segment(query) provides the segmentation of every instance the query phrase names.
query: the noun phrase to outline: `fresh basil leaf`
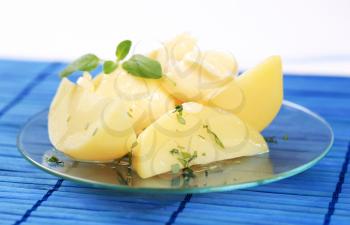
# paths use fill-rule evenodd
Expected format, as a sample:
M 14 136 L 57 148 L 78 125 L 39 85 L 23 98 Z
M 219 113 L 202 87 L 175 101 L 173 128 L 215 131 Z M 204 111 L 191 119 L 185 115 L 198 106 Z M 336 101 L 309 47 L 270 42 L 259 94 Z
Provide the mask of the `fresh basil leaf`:
M 132 75 L 140 77 L 154 79 L 158 79 L 162 77 L 162 69 L 160 63 L 157 61 L 149 58 L 142 55 L 137 54 L 137 55 L 132 56 L 129 60 L 124 62 L 122 66 L 126 71 Z
M 118 61 L 123 60 L 128 54 L 130 50 L 132 43 L 130 40 L 125 40 L 121 42 L 120 42 L 117 47 L 116 52 L 116 54 Z
M 73 62 L 80 71 L 90 71 L 96 69 L 99 64 L 99 59 L 96 55 L 92 54 L 87 54 L 85 55 L 84 55 L 74 62 Z
M 74 68 L 71 64 L 69 65 L 60 72 L 59 75 L 61 78 L 67 77 L 76 71 L 77 71 L 76 68 Z
M 70 64 L 62 71 L 60 72 L 60 76 L 61 78 L 66 77 L 73 73 L 77 71 L 91 71 L 95 69 L 99 64 L 100 59 L 95 55 L 93 54 L 86 54 L 82 56 L 75 60 Z
M 103 65 L 103 70 L 105 74 L 109 74 L 116 70 L 118 66 L 118 65 L 119 64 L 113 61 L 105 61 Z

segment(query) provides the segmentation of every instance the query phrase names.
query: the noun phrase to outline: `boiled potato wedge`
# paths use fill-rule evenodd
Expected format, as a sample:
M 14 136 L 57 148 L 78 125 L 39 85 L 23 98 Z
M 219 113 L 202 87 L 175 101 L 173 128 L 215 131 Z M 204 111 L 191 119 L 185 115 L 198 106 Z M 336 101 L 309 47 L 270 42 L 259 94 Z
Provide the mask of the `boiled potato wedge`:
M 245 156 L 260 154 L 268 151 L 267 145 L 264 139 L 258 132 L 231 113 L 205 106 L 198 103 L 190 102 L 184 104 L 180 107 L 165 114 L 144 130 L 139 136 L 137 141 L 137 145 L 133 150 L 133 167 L 141 178 L 146 178 L 171 171 L 173 167 L 177 166 L 182 168 L 197 164 L 204 164 L 216 161 Z M 187 162 L 192 157 L 193 159 Z
M 260 64 L 238 76 L 235 80 L 229 83 L 208 100 L 209 105 L 215 106 L 235 113 L 238 117 L 259 131 L 262 130 L 268 126 L 278 113 L 283 101 L 283 77 L 281 59 L 279 56 L 273 56 L 268 58 Z
M 77 160 L 84 161 L 111 161 L 121 157 L 128 153 L 132 144 L 136 139 L 136 135 L 132 126 L 132 120 L 128 117 L 125 105 L 119 98 L 110 98 L 97 95 L 94 91 L 94 87 L 91 80 L 85 76 L 75 84 L 65 78 L 63 78 L 53 101 L 50 107 L 48 118 L 48 125 L 49 137 L 53 146 L 67 155 Z

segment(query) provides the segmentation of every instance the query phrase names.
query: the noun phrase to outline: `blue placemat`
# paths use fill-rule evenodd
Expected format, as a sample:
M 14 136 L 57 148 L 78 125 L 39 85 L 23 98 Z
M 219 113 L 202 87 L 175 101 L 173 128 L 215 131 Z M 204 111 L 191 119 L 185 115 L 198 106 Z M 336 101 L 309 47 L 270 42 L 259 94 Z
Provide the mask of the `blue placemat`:
M 30 116 L 48 106 L 59 82 L 57 72 L 65 65 L 58 63 L 0 60 L 0 224 L 82 224 L 86 225 L 93 224 L 269 224 L 328 224 L 341 225 L 350 224 L 350 144 L 350 78 L 311 76 L 285 76 L 285 98 L 308 107 L 327 119 L 335 130 L 335 143 L 327 157 L 311 169 L 301 174 L 279 182 L 248 189 L 221 193 L 186 195 L 165 195 L 135 194 L 106 190 L 83 186 L 51 176 L 34 167 L 22 158 L 16 148 L 16 136 L 20 128 Z

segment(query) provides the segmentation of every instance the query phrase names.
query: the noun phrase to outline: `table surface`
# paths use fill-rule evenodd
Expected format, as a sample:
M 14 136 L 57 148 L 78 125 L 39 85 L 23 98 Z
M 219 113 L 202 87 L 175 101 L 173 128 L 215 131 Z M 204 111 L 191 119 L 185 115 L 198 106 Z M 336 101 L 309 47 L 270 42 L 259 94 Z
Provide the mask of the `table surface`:
M 335 142 L 329 154 L 314 167 L 299 175 L 274 183 L 253 188 L 220 193 L 175 195 L 136 194 L 100 189 L 81 185 L 54 177 L 36 168 L 22 158 L 16 147 L 16 137 L 20 128 L 30 116 L 48 107 L 59 81 L 57 73 L 65 65 L 58 62 L 39 62 L 0 60 L 0 224 L 85 224 L 230 224 L 328 224 L 341 225 L 350 224 L 350 171 L 349 167 L 350 149 L 350 78 L 315 76 L 285 76 L 285 98 L 305 106 L 324 117 L 333 127 L 335 134 Z

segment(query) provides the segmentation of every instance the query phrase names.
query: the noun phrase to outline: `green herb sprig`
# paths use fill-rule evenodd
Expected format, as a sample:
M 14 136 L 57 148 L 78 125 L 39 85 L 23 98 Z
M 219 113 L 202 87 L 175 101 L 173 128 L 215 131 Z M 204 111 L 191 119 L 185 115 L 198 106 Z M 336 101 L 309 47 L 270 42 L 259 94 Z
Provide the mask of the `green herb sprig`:
M 222 142 L 219 138 L 216 133 L 211 130 L 208 125 L 203 125 L 203 129 L 204 127 L 207 131 L 207 133 L 213 137 L 216 144 L 219 146 L 224 149 L 225 148 Z
M 118 68 L 119 64 L 119 62 L 125 58 L 128 54 L 130 50 L 132 43 L 130 40 L 125 40 L 121 42 L 117 45 L 117 47 L 115 53 L 117 59 L 114 61 L 108 60 L 110 61 L 105 61 L 103 65 L 103 69 L 104 73 L 109 74 L 113 72 Z
M 186 151 L 183 147 L 179 146 L 177 147 L 179 148 L 172 148 L 174 149 L 170 150 L 170 154 L 176 157 L 180 164 L 183 166 L 184 170 L 186 170 L 190 169 L 190 165 L 193 160 L 197 158 L 197 151 L 194 151 L 192 154 Z M 173 166 L 172 164 L 172 171 L 174 174 L 176 169 L 177 171 L 178 165 L 177 167 L 175 163 Z
M 121 61 L 125 59 L 131 49 L 132 43 L 130 40 L 124 40 L 117 45 L 115 53 L 116 60 L 108 60 L 104 61 L 94 54 L 89 53 L 82 56 L 75 60 L 71 63 L 64 69 L 59 74 L 61 78 L 67 77 L 73 73 L 79 71 L 86 72 L 90 72 L 94 70 L 98 67 L 100 63 L 103 63 L 103 70 L 105 74 L 109 74 L 113 72 L 118 68 Z M 132 56 L 129 60 L 124 61 L 122 64 L 123 69 L 125 70 L 130 74 L 134 76 L 151 79 L 157 79 L 161 78 L 163 74 L 161 66 L 159 62 L 142 55 L 137 54 Z

